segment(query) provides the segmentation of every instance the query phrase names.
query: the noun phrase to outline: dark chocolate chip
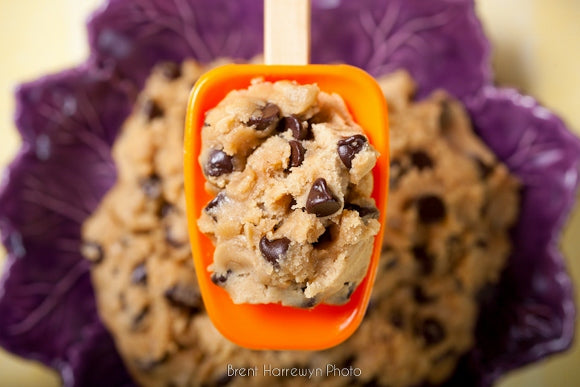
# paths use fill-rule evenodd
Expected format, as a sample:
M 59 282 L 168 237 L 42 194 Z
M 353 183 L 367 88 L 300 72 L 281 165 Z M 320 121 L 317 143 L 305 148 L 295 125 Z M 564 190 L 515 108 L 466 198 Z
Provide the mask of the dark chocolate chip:
M 255 125 L 255 130 L 259 131 L 263 131 L 277 124 L 279 120 L 280 116 L 280 108 L 276 105 L 272 103 L 268 103 L 261 109 L 260 116 L 256 117 L 252 117 L 248 120 L 247 125 L 250 126 Z
M 332 243 L 333 239 L 333 235 L 334 230 L 337 226 L 333 224 L 329 225 L 331 226 L 326 227 L 325 231 L 318 237 L 317 241 L 312 244 L 314 248 L 326 248 Z
M 166 79 L 170 80 L 174 80 L 180 77 L 182 73 L 180 65 L 174 62 L 166 62 L 161 65 L 161 72 Z
M 386 262 L 382 267 L 385 269 L 383 270 L 391 270 L 398 266 L 399 262 L 399 258 L 395 256 L 387 261 Z
M 348 356 L 340 363 L 341 367 L 339 368 L 349 368 L 354 365 L 354 364 L 357 359 L 355 355 L 353 354 L 352 354 Z
M 356 155 L 362 150 L 367 141 L 366 137 L 362 135 L 354 135 L 347 138 L 342 139 L 338 141 L 337 148 L 338 153 L 341 160 L 346 167 L 350 169 L 352 165 L 352 161 Z
M 138 328 L 149 313 L 150 307 L 149 305 L 145 305 L 133 318 L 132 325 L 133 329 L 137 329 Z
M 373 314 L 378 311 L 377 307 L 378 303 L 376 299 L 372 296 L 371 296 L 365 312 L 364 318 L 368 317 L 368 316 Z
M 412 248 L 412 252 L 415 259 L 419 265 L 422 274 L 427 275 L 432 274 L 434 267 L 434 259 L 432 255 L 428 253 L 424 245 L 417 245 Z
M 158 175 L 153 174 L 146 178 L 141 180 L 141 188 L 146 196 L 151 199 L 156 199 L 160 197 L 162 192 L 161 179 Z
M 434 358 L 433 363 L 436 364 L 442 363 L 443 361 L 448 360 L 457 356 L 457 352 L 452 348 L 445 350 L 442 354 L 441 354 Z
M 416 151 L 411 153 L 411 162 L 414 166 L 420 170 L 432 168 L 433 166 L 433 162 L 431 158 L 426 152 L 422 151 Z
M 421 286 L 417 285 L 413 287 L 413 297 L 415 301 L 419 304 L 425 304 L 433 302 L 435 298 L 427 294 Z
M 259 242 L 259 248 L 262 255 L 266 260 L 275 266 L 279 266 L 279 261 L 284 258 L 286 254 L 290 244 L 290 240 L 285 237 L 277 239 L 272 240 L 268 240 L 264 235 Z
M 314 307 L 317 303 L 316 298 L 314 297 L 310 298 L 307 298 L 302 305 L 303 308 L 310 308 Z
M 482 305 L 490 305 L 493 301 L 497 299 L 497 286 L 487 283 L 481 288 L 477 292 L 475 298 L 478 303 Z
M 84 241 L 81 247 L 81 253 L 86 259 L 90 261 L 94 264 L 98 264 L 102 262 L 104 258 L 104 254 L 103 247 L 98 243 L 90 241 Z
M 166 226 L 165 229 L 164 236 L 165 240 L 169 246 L 170 246 L 177 249 L 183 247 L 186 243 L 188 241 L 182 240 L 181 240 L 175 236 L 171 226 Z
M 407 172 L 407 169 L 403 167 L 403 165 L 399 159 L 393 159 L 390 163 L 389 177 L 389 181 L 390 189 L 393 190 L 397 188 L 400 180 Z
M 133 284 L 140 285 L 146 285 L 147 281 L 147 272 L 145 262 L 142 262 L 134 268 L 131 274 L 131 281 Z
M 170 354 L 166 353 L 164 355 L 159 358 L 155 359 L 138 359 L 134 361 L 135 366 L 139 369 L 144 372 L 149 372 L 153 370 L 164 363 L 168 360 L 169 360 L 169 355 Z
M 425 342 L 426 346 L 431 346 L 435 345 L 439 343 L 446 337 L 446 333 L 444 328 L 441 323 L 437 320 L 433 318 L 427 318 L 421 321 L 416 329 L 418 335 L 422 336 Z
M 484 161 L 476 157 L 474 159 L 478 168 L 479 174 L 480 174 L 480 178 L 483 180 L 487 179 L 494 169 L 494 167 L 495 166 L 486 164 Z
M 353 282 L 345 282 L 344 284 L 348 289 L 346 297 L 346 299 L 350 299 L 350 298 L 354 292 L 357 284 Z
M 204 121 L 203 126 L 205 127 L 207 127 L 212 126 L 206 121 Z
M 172 306 L 185 309 L 192 314 L 202 311 L 202 300 L 199 291 L 189 284 L 178 283 L 167 289 L 164 293 L 165 298 Z
M 290 129 L 294 138 L 297 140 L 302 140 L 309 139 L 311 135 L 310 128 L 309 126 L 303 126 L 300 120 L 295 116 L 291 115 L 291 116 L 286 117 L 282 120 L 283 124 L 282 129 L 284 131 Z
M 235 376 L 227 373 L 224 373 L 216 379 L 215 382 L 214 386 L 217 387 L 224 387 L 228 385 L 233 381 Z
M 205 206 L 204 211 L 208 213 L 212 211 L 212 210 L 216 208 L 225 200 L 226 196 L 224 192 L 225 191 L 221 191 Z
M 175 209 L 173 205 L 171 203 L 164 201 L 161 205 L 159 209 L 158 215 L 160 218 L 164 218 L 170 215 Z
M 352 210 L 358 212 L 358 213 L 361 218 L 368 217 L 374 219 L 378 219 L 379 217 L 379 212 L 377 208 L 375 207 L 362 207 L 356 204 L 350 203 L 346 203 L 344 207 L 344 208 L 348 210 Z
M 475 242 L 476 247 L 483 249 L 487 249 L 488 245 L 489 245 L 487 240 L 480 238 L 481 239 L 477 239 L 476 244 Z
M 327 184 L 326 180 L 323 178 L 319 178 L 314 181 L 307 198 L 306 205 L 306 212 L 315 214 L 318 217 L 328 216 L 335 213 L 340 209 L 341 205 L 338 199 L 333 194 Z
M 226 282 L 229 276 L 232 272 L 229 268 L 225 274 L 220 274 L 216 272 L 211 275 L 211 280 L 214 284 L 218 285 L 222 284 Z
M 451 111 L 448 100 L 443 100 L 440 104 L 440 109 L 441 107 L 439 118 L 439 125 L 442 130 L 446 130 L 450 128 L 452 123 L 452 116 Z
M 454 267 L 458 262 L 463 256 L 465 252 L 460 237 L 457 235 L 452 235 L 446 239 L 446 249 L 448 257 L 450 262 Z
M 215 177 L 220 176 L 227 173 L 231 173 L 233 170 L 233 157 L 227 154 L 221 150 L 212 150 L 209 155 L 206 167 L 206 174 L 210 176 Z
M 402 329 L 404 325 L 404 317 L 402 311 L 399 309 L 394 309 L 390 312 L 389 319 L 390 323 L 395 327 L 399 329 Z
M 162 117 L 164 113 L 160 106 L 153 100 L 149 99 L 144 102 L 144 103 L 142 107 L 142 111 L 149 121 Z
M 392 253 L 394 250 L 392 246 L 388 244 L 386 244 L 382 246 L 381 250 L 381 254 L 383 254 Z
M 291 140 L 289 143 L 291 151 L 290 156 L 289 167 L 297 167 L 301 165 L 304 160 L 305 153 L 305 149 L 299 141 Z
M 429 224 L 441 221 L 445 218 L 446 214 L 446 208 L 444 203 L 439 196 L 433 195 L 426 195 L 418 198 L 416 203 L 417 205 L 419 219 L 422 223 Z

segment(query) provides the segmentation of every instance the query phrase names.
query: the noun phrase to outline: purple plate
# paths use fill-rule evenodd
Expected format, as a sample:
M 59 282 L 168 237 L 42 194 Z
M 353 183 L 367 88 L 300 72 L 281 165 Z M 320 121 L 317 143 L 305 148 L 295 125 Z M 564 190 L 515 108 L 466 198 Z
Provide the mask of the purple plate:
M 0 229 L 9 260 L 0 283 L 0 345 L 16 354 L 41 361 L 59 371 L 66 386 L 132 385 L 111 339 L 98 317 L 86 262 L 79 256 L 80 226 L 115 180 L 115 170 L 110 153 L 111 146 L 147 74 L 155 62 L 193 57 L 204 63 L 218 57 L 250 58 L 262 50 L 262 0 L 111 0 L 89 21 L 90 57 L 82 66 L 20 86 L 18 90 L 16 124 L 24 142 L 19 153 L 5 173 L 0 186 Z M 568 348 L 574 335 L 573 288 L 557 245 L 564 222 L 573 205 L 579 177 L 580 141 L 571 134 L 559 118 L 536 103 L 533 98 L 493 86 L 489 60 L 489 44 L 475 15 L 472 0 L 341 0 L 313 0 L 312 60 L 317 63 L 343 61 L 363 68 L 377 76 L 402 67 L 408 69 L 419 83 L 419 98 L 441 87 L 465 102 L 479 135 L 523 182 L 521 217 L 513 232 L 514 253 L 498 287 L 484 294 L 482 314 L 477 326 L 476 345 L 461 361 L 448 385 L 488 386 L 504 372 Z

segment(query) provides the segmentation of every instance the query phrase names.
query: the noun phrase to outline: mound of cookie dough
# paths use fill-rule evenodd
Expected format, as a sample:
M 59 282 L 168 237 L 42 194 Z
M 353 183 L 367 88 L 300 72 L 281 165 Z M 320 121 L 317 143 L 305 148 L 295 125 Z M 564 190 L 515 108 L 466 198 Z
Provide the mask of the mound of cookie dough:
M 323 92 L 315 84 L 301 85 L 290 81 L 266 82 L 256 78 L 248 89 L 232 91 L 214 108 L 207 112 L 202 133 L 202 147 L 199 159 L 211 192 L 217 193 L 204 209 L 198 222 L 200 230 L 210 237 L 215 245 L 214 261 L 210 266 L 213 282 L 226 289 L 235 303 L 277 303 L 299 307 L 311 307 L 320 303 L 344 304 L 366 274 L 379 226 L 377 209 L 371 195 L 373 180 L 371 172 L 378 155 L 359 126 L 354 122 L 340 96 Z
M 459 359 L 475 345 L 474 332 L 478 314 L 478 300 L 487 293 L 497 280 L 510 252 L 509 228 L 516 221 L 519 202 L 518 184 L 507 169 L 473 133 L 467 116 L 460 104 L 445 94 L 437 93 L 418 103 L 411 101 L 414 85 L 407 74 L 400 72 L 379 79 L 390 107 L 391 155 L 392 177 L 383 249 L 369 307 L 360 328 L 346 342 L 329 350 L 314 352 L 284 351 L 253 351 L 238 347 L 219 335 L 204 311 L 187 236 L 182 162 L 183 128 L 188 95 L 192 84 L 206 70 L 192 61 L 181 65 L 163 64 L 153 71 L 114 147 L 114 157 L 118 171 L 118 181 L 83 227 L 83 253 L 92 263 L 91 273 L 99 312 L 135 382 L 143 386 L 386 386 L 397 387 L 441 384 L 452 374 Z M 267 371 L 276 369 L 317 372 L 310 377 L 271 376 Z M 257 370 L 248 376 L 233 375 L 231 369 Z

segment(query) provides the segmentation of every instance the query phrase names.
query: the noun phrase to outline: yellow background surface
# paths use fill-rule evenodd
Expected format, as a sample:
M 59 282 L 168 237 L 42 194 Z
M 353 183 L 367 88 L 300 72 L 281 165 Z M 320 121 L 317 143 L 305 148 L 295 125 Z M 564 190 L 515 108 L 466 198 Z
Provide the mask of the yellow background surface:
M 518 87 L 561 115 L 570 126 L 580 135 L 580 21 L 580 1 L 576 0 L 476 0 L 479 13 L 494 47 L 494 66 L 498 83 Z M 12 122 L 14 104 L 12 92 L 17 83 L 34 79 L 39 76 L 73 66 L 83 61 L 87 55 L 85 21 L 89 14 L 101 4 L 103 0 L 0 0 L 0 172 L 14 156 L 20 143 Z M 575 345 L 571 351 L 509 374 L 498 383 L 498 387 L 580 386 L 580 345 Z M 47 387 L 60 385 L 60 381 L 54 372 L 40 365 L 11 356 L 0 349 L 0 386 L 34 386 Z M 576 283 L 580 281 L 580 222 L 580 206 L 576 206 L 565 231 L 561 245 L 567 257 L 568 266 Z M 0 250 L 0 272 L 5 253 Z

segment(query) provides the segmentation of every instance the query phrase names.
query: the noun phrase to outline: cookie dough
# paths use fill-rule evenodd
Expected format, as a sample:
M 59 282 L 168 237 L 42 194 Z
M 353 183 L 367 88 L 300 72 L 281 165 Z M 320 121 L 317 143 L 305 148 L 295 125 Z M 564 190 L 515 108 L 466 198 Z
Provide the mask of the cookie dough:
M 191 61 L 179 66 L 169 63 L 161 65 L 154 70 L 115 144 L 113 154 L 118 172 L 118 181 L 83 227 L 83 254 L 92 261 L 91 275 L 100 316 L 115 340 L 117 348 L 136 383 L 143 386 L 265 386 L 386 386 L 397 387 L 440 384 L 452 374 L 459 359 L 475 345 L 474 332 L 478 314 L 478 300 L 492 291 L 510 252 L 509 228 L 516 221 L 519 202 L 518 183 L 507 169 L 473 133 L 468 118 L 460 104 L 445 94 L 438 93 L 418 103 L 411 101 L 414 85 L 407 73 L 399 72 L 380 79 L 390 104 L 391 159 L 392 177 L 383 249 L 369 307 L 360 328 L 346 342 L 329 350 L 314 352 L 284 351 L 253 351 L 238 347 L 221 336 L 213 326 L 204 309 L 197 282 L 187 235 L 181 150 L 187 100 L 191 86 L 206 69 Z M 311 377 L 269 376 L 264 369 L 323 370 Z M 232 376 L 227 365 L 237 369 L 257 369 L 255 376 Z M 360 369 L 360 376 L 337 376 L 335 370 Z
M 202 147 L 199 161 L 207 179 L 208 189 L 216 194 L 203 210 L 198 222 L 200 230 L 210 237 L 215 245 L 214 261 L 209 268 L 213 282 L 227 290 L 235 303 L 273 303 L 306 308 L 322 303 L 335 304 L 345 303 L 366 274 L 379 226 L 377 209 L 371 196 L 373 180 L 371 171 L 376 162 L 378 155 L 359 126 L 354 122 L 340 96 L 323 92 L 315 84 L 301 85 L 291 81 L 266 82 L 256 78 L 248 89 L 232 91 L 214 108 L 207 112 L 202 133 Z

